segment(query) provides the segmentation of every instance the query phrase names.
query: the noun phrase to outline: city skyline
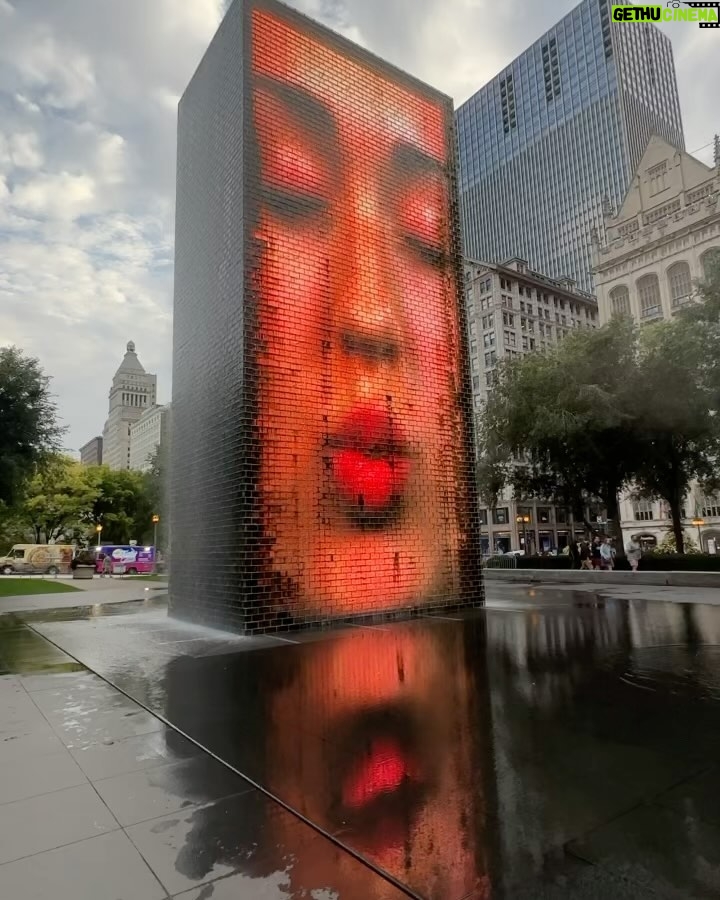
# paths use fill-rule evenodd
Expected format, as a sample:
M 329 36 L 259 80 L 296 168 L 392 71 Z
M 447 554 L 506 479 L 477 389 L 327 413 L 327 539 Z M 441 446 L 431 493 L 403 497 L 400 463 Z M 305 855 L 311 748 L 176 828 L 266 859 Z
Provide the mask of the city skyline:
M 0 0 L 0 75 L 7 90 L 0 94 L 3 127 L 0 133 L 0 238 L 3 260 L 0 270 L 0 344 L 15 344 L 38 358 L 53 381 L 63 422 L 69 426 L 65 446 L 75 451 L 96 433 L 106 407 L 108 375 L 127 339 L 134 339 L 163 388 L 160 403 L 170 392 L 174 180 L 175 106 L 222 14 L 222 0 L 192 0 L 180 5 L 164 0 L 151 4 L 132 2 L 102 9 L 83 0 L 68 0 L 61 11 L 49 0 L 27 5 Z M 378 2 L 303 0 L 292 4 L 452 96 L 457 107 L 578 4 L 561 0 L 541 6 L 511 1 L 503 5 L 397 0 L 390 6 Z M 708 162 L 712 157 L 712 136 L 719 126 L 704 114 L 702 83 L 715 81 L 720 71 L 714 36 L 691 23 L 669 23 L 661 28 L 673 40 L 687 150 Z

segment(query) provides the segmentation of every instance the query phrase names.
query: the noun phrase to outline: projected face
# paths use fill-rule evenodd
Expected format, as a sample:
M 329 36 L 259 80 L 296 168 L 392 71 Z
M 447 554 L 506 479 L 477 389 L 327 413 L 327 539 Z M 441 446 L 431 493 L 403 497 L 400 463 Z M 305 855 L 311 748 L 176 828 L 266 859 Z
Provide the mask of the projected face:
M 390 609 L 444 599 L 456 589 L 460 532 L 458 522 L 464 458 L 459 404 L 459 336 L 447 166 L 449 134 L 446 108 L 264 10 L 252 14 L 254 121 L 261 191 L 254 237 L 261 248 L 259 330 L 263 347 L 259 356 L 259 422 L 262 450 L 260 482 L 269 567 L 279 596 L 291 597 L 296 611 L 338 615 Z

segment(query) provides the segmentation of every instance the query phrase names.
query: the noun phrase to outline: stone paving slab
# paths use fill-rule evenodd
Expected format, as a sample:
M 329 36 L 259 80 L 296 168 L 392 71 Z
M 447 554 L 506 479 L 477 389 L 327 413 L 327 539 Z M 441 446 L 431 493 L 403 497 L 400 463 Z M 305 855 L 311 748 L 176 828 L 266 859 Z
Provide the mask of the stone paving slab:
M 0 899 L 22 900 L 167 900 L 171 892 L 188 892 L 191 900 L 228 896 L 236 900 L 339 900 L 393 900 L 408 896 L 256 789 L 248 782 L 93 673 L 81 669 L 73 659 L 24 625 L 11 622 L 9 627 L 0 627 L 0 666 L 13 659 L 21 672 L 0 676 Z M 284 840 L 261 839 L 264 828 L 284 834 Z M 350 887 L 339 893 L 334 886 L 339 878 Z M 175 644 L 186 633 L 168 631 Z

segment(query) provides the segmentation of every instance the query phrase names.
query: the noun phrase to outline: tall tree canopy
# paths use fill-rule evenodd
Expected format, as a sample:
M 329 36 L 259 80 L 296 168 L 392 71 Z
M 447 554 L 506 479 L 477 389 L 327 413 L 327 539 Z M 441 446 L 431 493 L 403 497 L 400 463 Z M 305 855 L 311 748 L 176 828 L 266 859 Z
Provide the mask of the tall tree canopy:
M 505 362 L 481 418 L 479 438 L 479 486 L 484 500 L 493 507 L 500 489 L 509 484 L 517 497 L 542 497 L 571 507 L 579 518 L 586 504 L 599 500 L 607 511 L 615 535 L 621 539 L 617 496 L 628 485 L 640 496 L 665 499 L 670 509 L 676 547 L 683 552 L 682 504 L 694 478 L 709 487 L 716 487 L 720 438 L 720 267 L 698 288 L 701 302 L 671 320 L 636 328 L 628 318 L 617 318 L 597 330 L 574 331 L 560 344 L 545 353 L 532 354 Z
M 50 380 L 43 372 L 37 359 L 26 356 L 16 347 L 0 347 L 0 503 L 10 506 L 18 499 L 25 483 L 49 455 L 59 450 L 61 437 L 65 430 L 58 425 L 56 406 L 50 391 Z

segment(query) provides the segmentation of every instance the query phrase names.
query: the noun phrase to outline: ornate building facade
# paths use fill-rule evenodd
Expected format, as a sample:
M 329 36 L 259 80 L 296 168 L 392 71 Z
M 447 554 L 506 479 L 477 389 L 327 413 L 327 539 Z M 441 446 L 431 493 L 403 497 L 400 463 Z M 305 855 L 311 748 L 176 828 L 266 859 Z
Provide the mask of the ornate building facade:
M 594 234 L 594 275 L 601 325 L 615 315 L 631 315 L 639 323 L 668 318 L 693 299 L 695 281 L 704 277 L 713 258 L 720 258 L 720 138 L 715 138 L 715 167 L 710 168 L 684 151 L 679 150 L 656 135 L 650 140 L 619 211 L 605 216 L 604 235 Z
M 103 463 L 113 469 L 129 469 L 131 461 L 131 428 L 147 410 L 155 405 L 157 390 L 157 376 L 146 372 L 138 358 L 134 342 L 130 341 L 127 345 L 125 356 L 113 379 L 109 395 L 109 413 L 103 431 Z
M 714 168 L 709 167 L 655 135 L 649 142 L 619 211 L 605 217 L 604 236 L 594 235 L 594 273 L 601 324 L 614 316 L 630 315 L 639 325 L 671 317 L 696 298 L 696 283 L 705 277 L 716 260 L 720 262 L 720 137 L 715 138 Z M 720 497 L 706 496 L 698 484 L 693 484 L 686 500 L 683 515 L 686 536 L 707 551 L 720 550 Z M 625 495 L 620 504 L 624 535 L 641 534 L 647 547 L 661 542 L 668 532 L 669 514 L 666 504 L 660 501 L 637 500 Z M 704 523 L 692 525 L 693 518 Z

